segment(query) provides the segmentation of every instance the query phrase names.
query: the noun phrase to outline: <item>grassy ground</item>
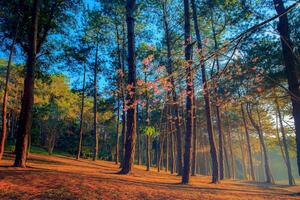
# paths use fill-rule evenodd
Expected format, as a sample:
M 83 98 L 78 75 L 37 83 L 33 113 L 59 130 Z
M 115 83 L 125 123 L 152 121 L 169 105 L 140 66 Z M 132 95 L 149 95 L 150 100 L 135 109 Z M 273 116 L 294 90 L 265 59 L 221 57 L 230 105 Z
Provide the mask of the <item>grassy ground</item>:
M 251 199 L 300 199 L 294 194 L 300 191 L 300 186 L 295 186 L 291 187 L 282 185 L 271 185 L 229 180 L 222 181 L 222 184 L 210 184 L 210 177 L 201 176 L 193 177 L 190 185 L 180 185 L 180 177 L 163 172 L 158 173 L 154 171 L 146 172 L 144 166 L 136 166 L 133 174 L 129 175 L 120 175 L 116 174 L 120 168 L 112 162 L 83 160 L 78 161 L 72 158 L 64 156 L 51 156 L 40 154 L 31 154 L 26 169 L 18 169 L 11 167 L 13 160 L 13 154 L 5 154 L 5 158 L 0 165 L 0 199 L 49 199 L 64 200 L 68 199 L 72 200 L 83 199 L 89 200 L 96 199 L 154 199 L 152 200 L 181 199 Z

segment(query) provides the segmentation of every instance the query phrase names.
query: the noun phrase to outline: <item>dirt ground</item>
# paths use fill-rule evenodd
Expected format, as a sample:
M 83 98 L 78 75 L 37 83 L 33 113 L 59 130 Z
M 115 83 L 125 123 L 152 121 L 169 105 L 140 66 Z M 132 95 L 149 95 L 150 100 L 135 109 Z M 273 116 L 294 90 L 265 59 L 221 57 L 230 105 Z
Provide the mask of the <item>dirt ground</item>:
M 241 199 L 266 199 L 270 200 L 283 199 L 300 199 L 300 196 L 294 195 L 300 191 L 300 186 L 296 186 L 270 185 L 230 180 L 225 180 L 218 184 L 210 184 L 210 177 L 202 176 L 191 177 L 191 184 L 187 185 L 180 184 L 181 177 L 163 172 L 158 173 L 155 171 L 146 172 L 144 166 L 136 166 L 133 174 L 129 175 L 121 175 L 117 174 L 119 167 L 112 162 L 102 161 L 78 160 L 72 158 L 60 156 L 30 155 L 27 168 L 23 169 L 19 169 L 11 167 L 13 163 L 13 156 L 7 153 L 0 165 L 0 200 L 13 199 L 13 200 L 22 199 L 42 199 L 69 200 L 118 199 L 128 200 L 135 199 L 151 199 L 155 200 L 180 199 L 196 199 L 200 200 L 213 199 L 226 199 L 230 200 Z

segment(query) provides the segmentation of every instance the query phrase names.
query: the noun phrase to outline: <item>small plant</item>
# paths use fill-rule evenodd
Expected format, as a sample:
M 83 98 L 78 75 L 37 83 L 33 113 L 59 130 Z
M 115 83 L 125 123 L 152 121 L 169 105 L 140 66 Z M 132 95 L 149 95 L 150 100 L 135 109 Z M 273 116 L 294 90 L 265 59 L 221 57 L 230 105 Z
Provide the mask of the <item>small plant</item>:
M 153 136 L 159 135 L 158 130 L 157 132 L 154 126 L 147 126 L 143 129 L 143 133 L 146 135 Z

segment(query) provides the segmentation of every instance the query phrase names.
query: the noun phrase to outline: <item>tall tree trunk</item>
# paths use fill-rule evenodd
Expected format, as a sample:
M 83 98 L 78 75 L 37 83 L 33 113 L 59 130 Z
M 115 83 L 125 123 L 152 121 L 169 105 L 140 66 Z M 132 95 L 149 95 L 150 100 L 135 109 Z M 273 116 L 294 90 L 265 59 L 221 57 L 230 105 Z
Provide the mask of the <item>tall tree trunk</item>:
M 250 105 L 248 103 L 247 108 L 247 110 L 248 116 L 253 127 L 254 127 L 258 134 L 260 142 L 262 149 L 264 160 L 264 165 L 266 178 L 266 182 L 269 183 L 274 183 L 274 181 L 272 177 L 269 164 L 269 160 L 267 152 L 267 148 L 264 140 L 262 131 L 261 131 L 260 127 L 254 120 L 252 116 Z M 260 122 L 260 116 L 258 110 L 257 111 L 258 116 L 259 124 Z
M 126 51 L 125 53 L 126 43 L 126 35 L 125 24 L 123 21 L 122 26 L 123 37 L 122 42 L 122 49 L 121 53 L 122 73 L 121 85 L 122 101 L 122 105 L 123 109 L 122 114 L 122 131 L 121 135 L 122 139 L 121 152 L 121 161 L 120 168 L 122 168 L 122 164 L 124 159 L 125 153 L 126 134 L 126 126 L 127 122 L 126 117 L 126 109 L 125 111 L 126 105 L 126 100 L 125 81 L 125 57 Z
M 165 170 L 166 172 L 169 171 L 169 155 L 170 151 L 169 142 L 169 134 L 170 130 L 171 129 L 167 128 L 166 137 L 166 159 Z M 168 127 L 169 126 L 168 122 L 166 126 Z
M 39 17 L 39 0 L 34 0 L 33 2 L 32 15 L 30 27 L 29 38 L 29 49 L 27 53 L 26 69 L 26 73 L 24 83 L 24 92 L 22 100 L 21 110 L 19 119 L 19 123 L 17 133 L 17 138 L 15 151 L 16 155 L 14 165 L 16 167 L 26 167 L 26 155 L 28 144 L 28 139 L 32 123 L 32 112 L 34 92 L 34 76 L 36 64 L 37 44 L 38 23 Z
M 203 89 L 205 104 L 205 109 L 207 121 L 207 128 L 209 139 L 212 164 L 212 183 L 218 183 L 219 181 L 218 162 L 216 149 L 215 142 L 211 117 L 210 100 L 209 91 L 206 79 L 206 73 L 204 59 L 202 51 L 201 35 L 200 34 L 197 18 L 197 11 L 196 7 L 195 0 L 191 0 L 193 15 L 194 27 L 196 34 L 197 44 L 200 54 L 200 62 L 202 74 Z
M 137 148 L 137 153 L 138 165 L 141 165 L 142 164 L 141 160 L 142 162 L 141 157 L 141 138 L 142 134 L 140 130 L 137 135 L 137 141 L 138 139 Z M 136 113 L 137 117 L 137 121 L 138 121 L 139 111 L 140 113 L 139 108 L 137 104 L 137 112 L 136 110 L 137 114 Z M 139 131 L 139 128 L 138 129 Z
M 84 108 L 85 92 L 85 87 L 86 71 L 86 67 L 84 64 L 83 84 L 82 87 L 81 103 L 80 120 L 79 135 L 79 139 L 77 151 L 77 155 L 76 158 L 77 160 L 80 159 L 82 145 L 83 131 L 83 124 Z
M 236 172 L 235 159 L 232 146 L 232 140 L 231 129 L 230 122 L 231 124 L 229 117 L 227 119 L 227 125 L 228 123 L 227 127 L 228 137 L 228 142 L 230 154 L 231 160 L 231 170 L 232 178 L 235 179 Z
M 170 142 L 171 146 L 170 144 L 171 148 L 170 155 L 171 164 L 170 171 L 172 175 L 174 173 L 175 165 L 174 163 L 175 159 L 174 161 L 175 156 L 174 151 L 174 144 L 173 129 L 173 119 L 171 118 L 169 122 L 170 130 Z M 172 116 L 171 114 L 171 110 L 170 112 L 170 116 Z
M 124 83 L 122 83 L 122 109 L 123 107 L 122 116 L 122 126 L 121 135 L 122 139 L 121 152 L 121 163 L 120 168 L 122 168 L 124 158 L 125 154 L 125 150 L 126 136 L 126 123 L 127 125 L 126 112 L 125 110 L 126 106 L 126 101 L 125 94 Z
M 247 147 L 249 159 L 250 167 L 250 172 L 251 180 L 255 180 L 255 177 L 253 164 L 252 153 L 250 140 L 250 136 L 248 130 L 245 114 L 243 104 L 241 104 L 241 114 L 242 112 L 243 123 L 245 131 L 246 139 L 247 143 Z
M 247 170 L 246 170 L 247 168 L 246 166 L 245 155 L 246 157 L 245 153 L 243 143 L 244 145 L 243 138 L 242 139 L 241 134 L 239 130 L 238 130 L 237 134 L 238 136 L 239 144 L 241 152 L 241 157 L 242 169 L 243 179 L 248 179 L 247 174 Z
M 163 19 L 165 34 L 165 39 L 167 50 L 167 71 L 170 77 L 170 81 L 172 86 L 172 91 L 171 89 L 173 104 L 173 108 L 172 108 L 176 131 L 177 149 L 177 169 L 178 175 L 182 175 L 182 144 L 181 133 L 180 120 L 178 108 L 178 101 L 177 94 L 175 88 L 175 83 L 173 75 L 173 66 L 171 40 L 169 25 L 168 21 L 167 2 L 168 1 L 164 0 L 162 3 L 163 15 Z
M 293 93 L 294 97 L 291 97 L 292 105 L 292 112 L 293 114 L 296 133 L 297 155 L 298 172 L 300 176 L 300 100 L 299 102 L 300 96 L 300 92 L 299 83 L 297 75 L 297 59 L 293 52 L 293 44 L 290 38 L 288 17 L 286 13 L 279 18 L 278 30 L 280 34 L 280 38 L 282 47 L 282 52 L 285 65 L 285 69 L 287 77 L 290 92 Z M 275 8 L 277 14 L 281 14 L 285 12 L 284 4 L 282 0 L 273 0 Z
M 217 123 L 219 144 L 219 163 L 220 179 L 223 180 L 224 178 L 224 172 L 223 149 L 224 151 L 223 144 L 223 135 L 221 118 L 220 107 L 220 99 L 218 94 L 217 81 L 216 82 L 214 87 L 214 91 L 216 96 L 216 109 Z M 212 25 L 212 29 L 214 41 L 214 48 L 216 52 L 218 48 L 218 45 L 215 28 L 214 23 L 213 15 L 212 13 L 211 19 Z M 217 72 L 219 72 L 220 68 L 218 55 L 217 53 L 216 58 Z
M 121 44 L 121 39 L 117 22 L 115 23 L 116 35 L 117 50 L 118 66 L 118 78 L 117 85 L 120 92 L 123 93 L 123 81 L 124 73 L 122 68 L 124 60 L 122 60 Z M 120 126 L 120 95 L 118 92 L 117 99 L 117 121 L 116 133 L 117 132 L 116 138 L 115 157 L 115 163 L 118 164 L 119 162 L 119 144 L 120 136 L 119 132 Z M 121 96 L 123 95 L 122 93 Z
M 126 133 L 125 154 L 120 174 L 127 174 L 131 172 L 133 168 L 134 162 L 134 158 L 136 138 L 136 107 L 134 105 L 136 98 L 135 92 L 136 82 L 136 77 L 135 54 L 135 45 L 134 22 L 134 13 L 136 1 L 134 0 L 127 0 L 126 7 L 126 16 L 127 28 L 128 50 L 128 85 L 132 86 L 131 93 L 127 94 L 127 98 L 129 105 L 127 112 L 127 129 Z
M 192 176 L 196 176 L 196 166 L 197 150 L 197 120 L 196 105 L 196 101 L 194 87 L 193 88 L 193 119 L 193 137 L 192 154 L 192 159 L 191 170 L 191 174 Z
M 7 103 L 8 99 L 9 87 L 10 74 L 13 56 L 14 51 L 15 47 L 16 41 L 19 25 L 19 16 L 17 19 L 14 36 L 12 42 L 9 55 L 8 63 L 6 71 L 6 75 L 5 82 L 3 99 L 2 114 L 2 132 L 0 138 L 0 160 L 2 159 L 4 151 L 6 137 L 7 131 Z
M 228 151 L 227 146 L 226 137 L 223 133 L 223 139 L 222 137 L 223 141 L 224 153 L 225 157 L 226 169 L 226 176 L 229 178 L 231 178 L 231 175 L 229 161 Z
M 97 83 L 98 59 L 98 51 L 99 45 L 97 40 L 96 49 L 95 59 L 94 72 L 94 83 L 93 90 L 94 88 L 93 101 L 93 115 L 94 113 L 93 122 L 93 126 L 94 142 L 93 159 L 94 161 L 98 159 L 99 143 L 99 136 L 97 126 L 97 94 L 98 90 L 97 87 Z M 98 38 L 97 39 L 98 41 Z
M 151 159 L 151 135 L 147 134 L 146 137 L 146 165 L 147 169 L 145 170 L 150 171 Z M 147 127 L 150 127 L 150 115 L 149 100 L 148 91 L 146 87 L 146 121 Z M 147 83 L 147 72 L 145 72 L 145 83 Z
M 116 133 L 117 131 L 116 140 L 115 155 L 115 164 L 118 164 L 119 162 L 119 137 L 120 139 L 119 135 L 120 119 L 120 103 L 119 94 L 117 98 L 118 103 L 117 108 L 118 106 L 117 115 L 117 122 Z
M 190 13 L 189 8 L 190 10 L 189 0 L 184 0 L 184 29 L 185 57 L 186 79 L 186 85 L 187 83 L 186 89 L 187 93 L 186 98 L 186 125 L 185 144 L 184 159 L 184 163 L 182 173 L 182 183 L 184 184 L 188 184 L 189 182 L 190 177 L 191 157 L 191 144 L 193 128 L 193 113 L 192 109 L 193 101 L 193 96 L 192 83 L 193 85 L 191 70 L 192 60 L 192 55 L 191 34 L 190 17 Z
M 163 129 L 163 124 L 162 126 L 163 122 L 164 112 L 165 112 L 166 106 L 164 105 L 162 110 L 161 111 L 160 122 L 159 127 L 160 127 L 159 129 L 161 134 L 159 134 L 159 156 L 158 160 L 157 165 L 158 172 L 160 172 L 162 160 L 163 158 L 163 148 L 164 144 L 165 136 L 166 135 L 164 130 Z
M 279 105 L 277 97 L 276 96 L 275 101 L 276 107 L 279 119 L 280 129 L 282 134 L 283 148 L 284 146 L 285 159 L 287 168 L 289 183 L 289 185 L 295 185 L 295 181 L 293 177 L 292 172 L 290 160 L 289 154 L 287 141 L 286 137 L 286 133 L 284 129 L 284 127 L 282 121 L 282 116 L 281 114 Z

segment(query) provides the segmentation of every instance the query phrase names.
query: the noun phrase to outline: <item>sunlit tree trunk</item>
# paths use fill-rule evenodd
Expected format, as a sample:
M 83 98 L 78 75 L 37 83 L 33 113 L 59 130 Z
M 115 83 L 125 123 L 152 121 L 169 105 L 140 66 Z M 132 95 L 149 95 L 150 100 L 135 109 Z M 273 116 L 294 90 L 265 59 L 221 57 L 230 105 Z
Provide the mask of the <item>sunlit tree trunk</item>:
M 276 96 L 275 101 L 277 112 L 279 119 L 280 129 L 281 131 L 283 144 L 285 156 L 285 163 L 287 167 L 289 183 L 289 185 L 295 185 L 295 181 L 293 177 L 292 172 L 290 160 L 290 158 L 289 154 L 287 141 L 286 136 L 286 132 L 285 132 L 282 120 L 282 116 L 281 114 L 279 105 L 277 97 Z
M 232 144 L 232 138 L 231 129 L 230 122 L 231 124 L 229 117 L 227 117 L 227 125 L 228 141 L 229 149 L 231 161 L 231 170 L 232 178 L 235 179 L 236 175 L 235 157 L 234 156 Z
M 159 152 L 157 166 L 158 171 L 159 173 L 162 165 L 163 153 L 164 153 L 163 150 L 164 145 L 165 135 L 166 134 L 164 129 L 163 126 L 164 113 L 165 113 L 166 106 L 164 104 L 162 111 L 161 109 L 160 123 L 159 125 L 160 129 L 159 127 L 160 132 L 159 137 Z
M 32 112 L 34 92 L 34 76 L 36 64 L 37 42 L 38 25 L 39 17 L 39 6 L 40 0 L 34 0 L 33 3 L 32 14 L 29 36 L 29 49 L 27 53 L 26 69 L 26 73 L 24 83 L 24 91 L 23 95 L 20 115 L 19 119 L 19 123 L 17 133 L 16 147 L 15 150 L 16 155 L 14 165 L 16 167 L 26 167 L 26 155 L 28 144 L 28 140 L 32 123 Z
M 135 52 L 135 48 L 134 17 L 134 13 L 136 1 L 134 0 L 127 0 L 126 5 L 126 16 L 127 28 L 128 50 L 128 85 L 131 85 L 133 94 L 127 94 L 127 100 L 130 106 L 127 111 L 127 125 L 125 149 L 125 155 L 123 161 L 122 168 L 120 172 L 122 174 L 127 174 L 132 172 L 134 163 L 134 158 L 136 138 L 136 107 L 132 105 L 134 105 L 136 98 L 135 94 L 136 80 Z
M 300 64 L 297 60 L 296 56 L 293 52 L 293 48 L 294 46 L 291 40 L 289 30 L 289 26 L 288 17 L 286 13 L 279 18 L 278 29 L 280 36 L 281 43 L 282 47 L 282 51 L 285 67 L 286 74 L 288 82 L 289 90 L 294 96 L 291 96 L 292 106 L 292 112 L 293 114 L 296 133 L 297 154 L 298 172 L 300 176 L 300 100 L 300 86 L 297 75 L 297 61 L 299 66 Z M 277 14 L 284 14 L 285 10 L 284 4 L 282 0 L 273 0 L 275 8 Z
M 197 150 L 197 120 L 196 105 L 196 101 L 194 87 L 193 88 L 193 106 L 192 111 L 193 109 L 193 136 L 192 143 L 193 141 L 192 150 L 192 156 L 191 171 L 191 175 L 194 176 L 196 175 L 196 166 Z
M 243 177 L 244 179 L 248 179 L 247 174 L 247 170 L 245 158 L 246 154 L 245 153 L 243 143 L 244 145 L 243 141 L 243 137 L 242 139 L 241 134 L 239 130 L 238 130 L 237 134 L 238 136 L 239 144 L 241 152 L 241 159 L 242 167 Z
M 145 170 L 150 171 L 151 159 L 151 135 L 147 134 L 146 135 L 146 165 L 147 169 Z M 146 121 L 147 127 L 150 127 L 150 121 L 149 100 L 148 91 L 146 87 Z M 145 72 L 145 83 L 147 83 L 147 72 Z
M 260 128 L 260 125 L 255 122 L 252 116 L 251 109 L 250 105 L 248 103 L 247 108 L 248 116 L 253 127 L 254 127 L 258 134 L 260 143 L 261 144 L 264 160 L 264 165 L 266 178 L 266 182 L 269 183 L 274 183 L 274 182 L 270 169 L 269 162 L 269 158 L 267 152 L 267 148 L 264 139 L 263 134 Z M 259 124 L 260 122 L 260 116 L 258 111 L 257 109 L 258 118 Z
M 171 158 L 170 156 L 171 164 L 170 171 L 172 175 L 174 172 L 175 167 L 175 163 L 174 160 L 175 162 L 174 146 L 173 128 L 173 121 L 171 118 L 169 122 L 170 130 L 170 143 L 171 149 L 170 153 L 172 154 L 170 154 Z M 172 116 L 171 111 L 170 112 L 170 116 Z
M 200 33 L 198 23 L 197 12 L 196 7 L 195 0 L 191 0 L 192 4 L 193 15 L 194 27 L 196 34 L 197 44 L 200 54 L 200 61 L 202 76 L 203 88 L 205 103 L 205 109 L 207 121 L 207 128 L 209 139 L 212 164 L 212 183 L 218 183 L 219 181 L 219 177 L 218 162 L 216 149 L 214 136 L 212 123 L 211 118 L 211 114 L 210 101 L 209 90 L 206 79 L 206 73 L 204 60 L 202 50 L 202 46 Z
M 182 171 L 182 146 L 181 133 L 180 120 L 178 108 L 178 100 L 176 92 L 175 87 L 174 77 L 172 76 L 173 70 L 172 52 L 170 31 L 168 20 L 167 4 L 167 0 L 163 0 L 162 4 L 163 14 L 163 19 L 165 35 L 165 39 L 167 50 L 167 71 L 170 76 L 170 81 L 172 85 L 172 89 L 171 93 L 172 93 L 173 106 L 172 110 L 175 123 L 176 134 L 177 146 L 177 169 L 178 175 L 181 175 Z
M 118 107 L 117 114 L 117 122 L 116 133 L 117 131 L 116 136 L 116 140 L 115 155 L 115 164 L 118 164 L 119 160 L 119 135 L 120 119 L 120 101 L 119 96 L 118 94 L 117 101 L 118 101 L 117 104 L 118 104 L 117 107 Z
M 190 177 L 191 157 L 191 144 L 193 128 L 193 112 L 192 108 L 193 102 L 193 97 L 192 84 L 193 84 L 191 71 L 192 59 L 191 33 L 190 18 L 190 10 L 189 12 L 190 7 L 189 0 L 184 0 L 184 35 L 185 53 L 185 57 L 186 79 L 186 85 L 187 83 L 186 90 L 186 127 L 185 140 L 184 163 L 182 173 L 182 183 L 184 184 L 188 184 L 189 182 Z
M 223 144 L 223 135 L 221 118 L 220 107 L 220 99 L 218 93 L 218 80 L 217 80 L 214 87 L 214 90 L 216 98 L 216 116 L 217 120 L 218 138 L 218 142 L 219 147 L 218 149 L 219 161 L 219 165 L 220 179 L 223 180 L 224 178 L 224 172 L 223 149 L 224 151 Z M 218 44 L 215 29 L 213 17 L 213 15 L 211 16 L 212 28 L 214 43 L 214 48 L 216 52 L 218 48 Z M 218 54 L 216 54 L 216 58 L 215 59 L 217 68 L 217 72 L 219 72 L 220 68 Z
M 249 159 L 250 169 L 250 175 L 252 180 L 255 180 L 255 177 L 253 164 L 252 153 L 250 140 L 250 136 L 248 130 L 245 114 L 243 104 L 241 104 L 241 114 L 242 112 L 243 123 L 245 131 L 246 139 L 247 143 L 247 147 Z
M 86 66 L 84 65 L 83 82 L 82 89 L 81 102 L 80 119 L 79 136 L 79 140 L 78 144 L 77 153 L 76 159 L 79 159 L 81 154 L 82 143 L 83 133 L 83 121 L 84 109 L 85 91 L 85 87 L 86 71 Z
M 97 126 L 97 94 L 98 90 L 97 87 L 97 83 L 98 59 L 98 41 L 97 41 L 96 45 L 95 62 L 94 66 L 94 70 L 93 91 L 93 115 L 94 113 L 93 122 L 93 132 L 94 140 L 93 159 L 94 161 L 98 159 L 99 143 L 99 136 Z M 98 40 L 98 38 L 96 39 Z
M 169 144 L 169 131 L 170 133 L 169 127 L 168 129 L 167 127 L 166 138 L 166 155 L 165 170 L 166 172 L 169 171 L 169 155 L 170 151 Z M 168 127 L 169 125 L 169 124 L 168 122 L 166 126 Z
M 17 23 L 15 28 L 15 32 L 10 49 L 9 57 L 6 72 L 5 82 L 3 98 L 2 115 L 2 130 L 0 138 L 0 160 L 2 159 L 4 151 L 6 137 L 7 131 L 7 107 L 9 88 L 9 84 L 11 68 L 12 63 L 13 55 L 15 48 L 16 41 L 19 25 L 19 19 L 17 19 Z
M 141 157 L 141 138 L 142 134 L 140 130 L 139 132 L 138 130 L 137 137 L 137 141 L 138 139 L 137 144 L 137 159 L 138 165 L 141 165 L 142 164 L 141 160 L 142 162 Z M 139 107 L 137 104 L 137 112 L 136 110 L 137 114 L 136 112 L 137 118 L 137 122 L 138 120 L 138 118 L 140 117 L 138 117 L 140 113 Z M 139 130 L 139 128 L 137 129 Z

